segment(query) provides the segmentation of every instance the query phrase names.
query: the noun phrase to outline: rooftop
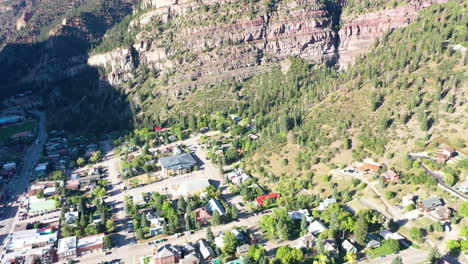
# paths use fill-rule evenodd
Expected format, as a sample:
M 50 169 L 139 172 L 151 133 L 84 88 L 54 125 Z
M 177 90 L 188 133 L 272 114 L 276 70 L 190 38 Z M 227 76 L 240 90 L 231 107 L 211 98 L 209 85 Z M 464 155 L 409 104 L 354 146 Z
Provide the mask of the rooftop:
M 92 235 L 84 237 L 78 240 L 77 248 L 81 248 L 103 243 L 104 233 L 99 233 L 101 234 Z
M 77 245 L 77 237 L 75 236 L 71 236 L 73 237 L 68 237 L 60 239 L 58 243 L 57 252 L 58 254 L 66 252 L 70 250 L 72 250 L 76 249 Z
M 159 160 L 162 166 L 166 169 L 179 170 L 186 169 L 190 169 L 197 164 L 197 163 L 193 157 L 190 153 L 185 153 L 179 155 L 167 157 L 161 157 Z

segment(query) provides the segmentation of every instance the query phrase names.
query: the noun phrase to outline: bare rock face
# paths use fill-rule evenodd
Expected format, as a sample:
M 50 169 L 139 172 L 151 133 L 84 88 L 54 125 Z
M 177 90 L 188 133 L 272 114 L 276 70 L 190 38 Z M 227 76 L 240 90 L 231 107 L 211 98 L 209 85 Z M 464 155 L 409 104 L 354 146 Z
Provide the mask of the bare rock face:
M 416 17 L 419 11 L 434 3 L 444 3 L 448 0 L 438 0 L 434 1 L 419 1 L 395 8 L 366 14 L 354 17 L 342 17 L 342 23 L 343 25 L 339 31 L 340 42 L 339 49 L 339 64 L 343 67 L 353 63 L 357 57 L 367 52 L 369 48 L 375 40 L 380 38 L 387 32 L 396 29 L 404 27 L 411 23 Z
M 206 0 L 202 1 L 188 0 L 148 0 L 142 4 L 148 8 L 145 13 L 130 23 L 129 30 L 137 30 L 138 34 L 131 49 L 119 49 L 103 54 L 93 55 L 87 63 L 94 66 L 103 66 L 109 70 L 108 81 L 112 84 L 119 84 L 131 78 L 131 72 L 140 63 L 155 71 L 162 77 L 166 77 L 166 83 L 159 88 L 159 92 L 174 96 L 180 96 L 200 84 L 217 82 L 230 78 L 243 78 L 265 70 L 270 63 L 280 62 L 290 57 L 304 58 L 314 63 L 336 62 L 344 66 L 354 62 L 355 58 L 366 52 L 372 43 L 386 32 L 406 26 L 413 21 L 420 10 L 435 2 L 444 2 L 448 0 L 419 1 L 395 8 L 358 16 L 341 18 L 342 26 L 340 30 L 333 30 L 332 22 L 335 15 L 317 0 L 285 0 L 277 2 L 276 6 L 266 7 L 261 1 L 248 3 L 232 0 Z

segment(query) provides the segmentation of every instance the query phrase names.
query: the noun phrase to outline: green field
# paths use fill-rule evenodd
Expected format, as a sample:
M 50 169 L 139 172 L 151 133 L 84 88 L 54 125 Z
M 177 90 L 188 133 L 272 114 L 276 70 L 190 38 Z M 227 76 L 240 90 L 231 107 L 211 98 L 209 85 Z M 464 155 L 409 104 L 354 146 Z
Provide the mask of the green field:
M 13 135 L 17 133 L 26 131 L 30 131 L 34 132 L 35 125 L 35 121 L 26 121 L 21 124 L 9 126 L 4 128 L 0 128 L 0 141 L 3 141 L 8 139 Z

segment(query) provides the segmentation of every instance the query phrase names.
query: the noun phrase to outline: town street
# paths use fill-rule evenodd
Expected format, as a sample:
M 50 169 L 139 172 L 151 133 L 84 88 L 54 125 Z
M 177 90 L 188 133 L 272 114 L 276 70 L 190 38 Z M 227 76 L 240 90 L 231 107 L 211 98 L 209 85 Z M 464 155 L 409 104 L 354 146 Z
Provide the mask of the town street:
M 11 203 L 4 206 L 4 211 L 0 217 L 0 240 L 1 244 L 5 244 L 5 239 L 9 234 L 13 232 L 17 213 L 19 208 L 16 202 L 21 194 L 25 191 L 29 184 L 29 178 L 33 173 L 34 167 L 39 159 L 45 143 L 47 139 L 46 124 L 46 117 L 44 113 L 35 111 L 33 113 L 39 117 L 37 128 L 37 139 L 28 149 L 19 167 L 19 172 L 15 178 L 10 181 L 8 188 L 10 194 L 8 198 L 7 198 Z M 2 246 L 2 257 L 5 249 Z

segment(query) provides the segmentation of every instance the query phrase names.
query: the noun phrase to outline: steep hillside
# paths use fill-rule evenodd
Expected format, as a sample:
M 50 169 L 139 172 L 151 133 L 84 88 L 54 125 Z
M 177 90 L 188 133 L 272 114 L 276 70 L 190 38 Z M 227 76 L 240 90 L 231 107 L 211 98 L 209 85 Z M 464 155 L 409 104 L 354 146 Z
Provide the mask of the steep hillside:
M 355 5 L 354 1 L 318 1 L 314 0 L 292 1 L 247 1 L 243 3 L 236 1 L 194 1 L 165 1 L 143 4 L 147 8 L 131 16 L 108 34 L 101 45 L 97 47 L 88 61 L 89 65 L 106 67 L 108 83 L 122 87 L 126 94 L 132 94 L 137 108 L 142 103 L 137 92 L 145 97 L 163 97 L 175 103 L 182 100 L 198 87 L 208 84 L 214 84 L 230 79 L 244 79 L 256 74 L 270 70 L 274 65 L 291 57 L 303 58 L 312 63 L 345 66 L 353 62 L 355 58 L 366 52 L 374 41 L 392 30 L 403 27 L 411 23 L 420 11 L 436 1 L 402 1 L 390 6 L 379 1 L 361 10 L 378 11 L 359 16 L 354 13 L 348 5 Z M 141 87 L 140 72 L 152 72 L 154 77 L 151 88 Z

